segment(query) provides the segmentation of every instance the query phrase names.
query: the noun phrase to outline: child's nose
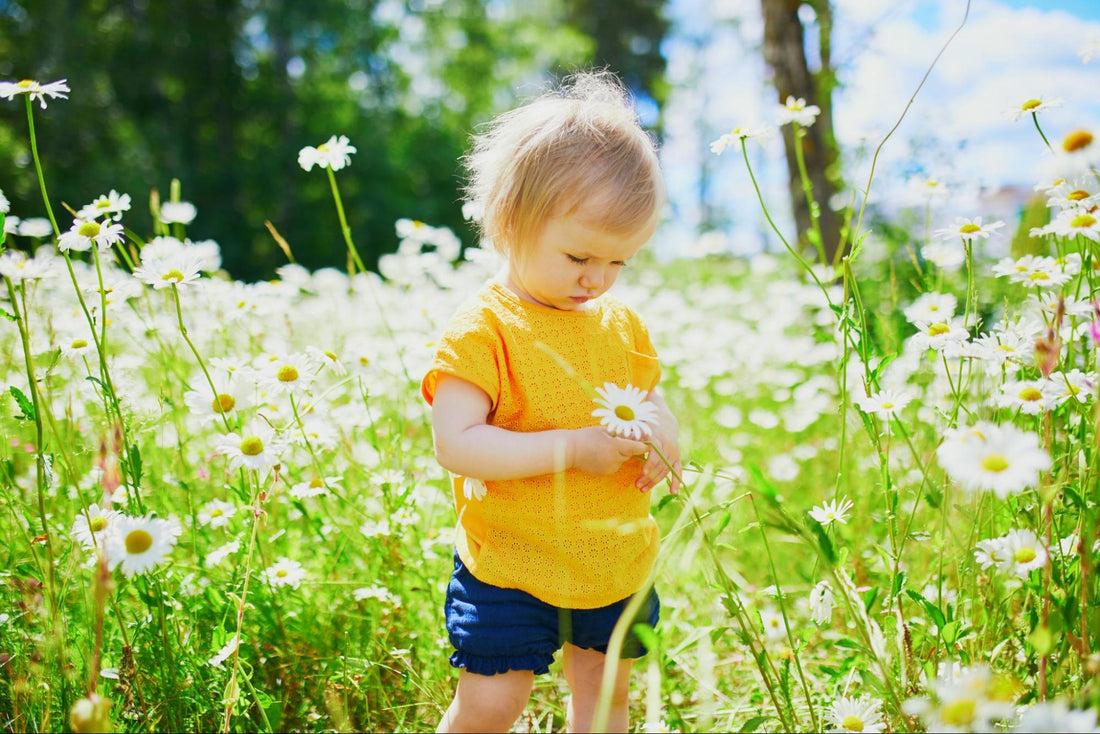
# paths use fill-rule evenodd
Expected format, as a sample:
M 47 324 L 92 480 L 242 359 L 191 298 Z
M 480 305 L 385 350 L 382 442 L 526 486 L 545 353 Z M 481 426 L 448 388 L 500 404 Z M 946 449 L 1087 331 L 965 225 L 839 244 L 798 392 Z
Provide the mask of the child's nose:
M 606 274 L 603 268 L 596 267 L 592 267 L 584 270 L 582 274 L 580 282 L 582 286 L 587 289 L 597 289 L 602 288 L 606 280 Z

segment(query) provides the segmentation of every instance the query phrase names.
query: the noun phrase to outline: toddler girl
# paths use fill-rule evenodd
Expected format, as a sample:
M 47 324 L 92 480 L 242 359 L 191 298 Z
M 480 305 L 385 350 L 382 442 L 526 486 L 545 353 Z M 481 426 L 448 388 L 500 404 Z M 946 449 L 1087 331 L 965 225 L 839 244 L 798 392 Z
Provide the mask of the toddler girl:
M 649 512 L 649 489 L 668 474 L 668 467 L 644 443 L 611 435 L 592 415 L 595 404 L 577 377 L 597 388 L 609 382 L 642 389 L 658 415 L 650 439 L 679 472 L 678 425 L 655 388 L 661 370 L 645 326 L 633 311 L 604 294 L 654 232 L 664 192 L 653 143 L 639 125 L 622 84 L 608 71 L 575 75 L 563 88 L 497 118 L 476 138 L 468 159 L 470 200 L 481 207 L 483 234 L 507 260 L 506 268 L 453 315 L 420 388 L 431 407 L 437 461 L 452 474 L 458 518 L 455 561 L 445 603 L 448 634 L 456 650 L 450 664 L 461 669 L 456 693 L 438 731 L 508 731 L 524 709 L 536 674 L 544 673 L 563 644 L 563 671 L 571 691 L 566 723 L 571 731 L 589 731 L 600 689 L 609 637 L 629 598 L 643 587 L 658 553 L 659 532 Z M 627 637 L 612 697 L 610 731 L 627 730 L 630 661 L 645 652 L 633 635 Z M 637 621 L 655 625 L 658 614 L 657 595 L 650 591 Z

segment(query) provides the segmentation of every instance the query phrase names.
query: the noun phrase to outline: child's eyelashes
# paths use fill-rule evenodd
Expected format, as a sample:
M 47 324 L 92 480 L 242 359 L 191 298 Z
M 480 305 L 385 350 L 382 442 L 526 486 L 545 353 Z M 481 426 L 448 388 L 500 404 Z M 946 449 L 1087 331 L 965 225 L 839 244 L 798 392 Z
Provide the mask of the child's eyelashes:
M 568 254 L 567 256 L 572 263 L 579 265 L 583 265 L 589 262 L 590 258 L 585 257 L 583 258 Z M 611 265 L 621 268 L 626 267 L 628 263 L 624 261 L 612 261 Z

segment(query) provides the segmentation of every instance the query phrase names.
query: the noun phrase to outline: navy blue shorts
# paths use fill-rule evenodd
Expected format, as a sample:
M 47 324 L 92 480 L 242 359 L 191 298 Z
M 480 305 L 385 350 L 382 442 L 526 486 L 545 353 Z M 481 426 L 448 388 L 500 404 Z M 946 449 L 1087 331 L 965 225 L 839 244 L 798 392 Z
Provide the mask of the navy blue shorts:
M 469 571 L 456 554 L 454 571 L 448 586 L 444 608 L 449 638 L 456 651 L 450 658 L 451 665 L 480 675 L 493 675 L 513 670 L 530 670 L 537 674 L 547 673 L 555 652 L 568 642 L 578 647 L 606 653 L 610 636 L 630 597 L 601 608 L 573 610 L 552 606 L 521 590 L 502 588 L 479 581 Z M 651 590 L 635 621 L 655 627 L 659 616 L 659 600 L 655 591 Z M 621 658 L 637 658 L 646 654 L 646 650 L 634 633 L 629 629 L 622 650 Z

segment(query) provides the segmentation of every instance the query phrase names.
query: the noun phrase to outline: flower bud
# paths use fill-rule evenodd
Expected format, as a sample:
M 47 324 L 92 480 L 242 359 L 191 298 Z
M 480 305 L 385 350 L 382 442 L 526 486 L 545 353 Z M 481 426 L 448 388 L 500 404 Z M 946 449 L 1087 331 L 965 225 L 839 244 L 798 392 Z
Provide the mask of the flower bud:
M 111 701 L 102 697 L 95 693 L 90 693 L 89 695 L 76 701 L 69 710 L 69 725 L 73 732 L 80 734 L 111 731 L 111 723 L 109 715 Z

